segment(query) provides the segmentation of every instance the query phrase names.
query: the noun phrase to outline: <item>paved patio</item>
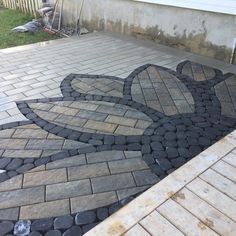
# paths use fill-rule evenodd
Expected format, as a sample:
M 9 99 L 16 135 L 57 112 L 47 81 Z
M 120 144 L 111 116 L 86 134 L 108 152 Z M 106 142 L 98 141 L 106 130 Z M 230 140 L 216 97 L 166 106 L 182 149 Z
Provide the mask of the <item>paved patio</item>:
M 52 42 L 2 50 L 0 52 L 1 63 L 0 68 L 1 89 L 0 108 L 1 125 L 0 138 L 0 221 L 0 236 L 14 231 L 19 235 L 29 234 L 29 230 L 36 232 L 60 235 L 81 235 L 112 214 L 142 192 L 168 175 L 198 154 L 235 129 L 236 125 L 236 82 L 235 75 L 227 72 L 235 72 L 235 67 L 225 63 L 205 58 L 162 46 L 129 38 L 102 34 L 91 34 L 78 38 L 63 39 Z M 22 226 L 25 234 L 19 231 Z
M 230 134 L 200 154 L 171 174 L 162 181 L 155 185 L 130 203 L 86 234 L 86 236 L 102 235 L 107 236 L 113 235 L 114 236 L 122 235 L 127 236 L 133 236 L 137 235 L 144 236 L 156 236 L 160 235 L 167 236 L 172 235 L 176 236 L 185 235 L 224 235 L 233 236 L 236 232 L 236 171 L 236 133 L 235 131 Z

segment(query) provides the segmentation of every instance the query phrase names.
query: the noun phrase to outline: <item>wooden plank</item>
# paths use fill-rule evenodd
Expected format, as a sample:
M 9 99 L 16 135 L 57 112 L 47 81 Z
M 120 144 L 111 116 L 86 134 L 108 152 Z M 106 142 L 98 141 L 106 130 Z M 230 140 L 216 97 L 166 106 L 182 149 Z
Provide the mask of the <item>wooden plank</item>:
M 187 189 L 185 188 L 172 197 L 173 200 L 177 202 L 186 209 L 203 222 L 209 227 L 221 235 L 236 235 L 236 223 L 216 209 Z
M 197 195 L 204 200 L 226 215 L 233 220 L 236 221 L 236 202 L 224 194 L 205 182 L 199 178 L 196 178 L 196 179 L 186 186 L 186 187 Z
M 160 213 L 174 225 L 186 235 L 192 236 L 196 235 L 207 236 L 216 236 L 217 234 L 206 225 L 186 210 L 181 206 L 174 201 L 170 199 L 162 205 L 156 209 Z
M 21 10 L 21 0 L 18 0 L 17 3 L 17 9 L 20 10 Z
M 122 236 L 150 236 L 150 234 L 141 227 L 141 226 L 137 224 L 138 225 L 136 225 L 132 228 L 126 233 Z
M 9 0 L 6 0 L 6 8 L 9 8 Z
M 39 9 L 40 9 L 38 0 L 35 0 L 35 12 Z
M 33 12 L 34 16 L 36 13 L 36 9 L 35 0 L 32 0 L 32 4 Z
M 23 12 L 27 13 L 26 12 L 26 5 L 25 0 L 21 0 L 22 2 L 22 8 Z
M 27 11 L 28 13 L 32 14 L 31 0 L 26 0 L 27 4 Z
M 39 10 L 42 6 L 42 1 L 38 0 L 37 1 L 38 8 Z
M 24 0 L 26 13 L 29 13 L 30 12 L 29 7 L 29 0 Z
M 26 0 L 27 6 L 27 12 L 31 14 L 31 5 L 30 0 Z
M 24 8 L 24 12 L 27 13 L 28 11 L 28 7 L 27 0 L 23 0 Z
M 34 0 L 30 0 L 31 12 L 32 15 L 35 15 L 35 9 L 34 4 Z
M 24 11 L 23 1 L 21 0 L 20 1 L 20 10 L 23 11 Z
M 222 160 L 235 167 L 236 169 L 236 153 L 235 152 L 231 152 L 231 153 L 224 157 Z
M 42 8 L 43 5 L 41 0 L 36 0 L 38 1 L 39 9 Z
M 29 7 L 29 11 L 32 15 L 33 13 L 32 4 L 32 0 L 28 0 Z
M 162 216 L 156 211 L 154 211 L 140 222 L 140 223 L 151 235 L 156 236 L 160 236 L 158 235 L 165 236 L 183 236 L 184 234 L 180 231 L 166 219 Z
M 214 166 L 213 164 L 212 168 L 213 169 L 221 174 L 226 177 L 235 182 L 236 182 L 236 168 L 234 168 L 234 167 L 230 165 L 225 162 L 221 161 L 217 162 Z
M 200 176 L 201 179 L 213 186 L 217 189 L 224 193 L 235 200 L 236 200 L 236 184 L 227 178 L 226 178 L 217 172 L 211 169 L 209 169 Z
M 35 0 L 31 0 L 32 12 L 32 13 L 36 18 L 36 13 Z
M 18 8 L 21 12 L 22 10 L 22 0 L 18 0 Z
M 6 1 L 7 7 L 8 8 L 10 8 L 9 1 L 9 0 Z

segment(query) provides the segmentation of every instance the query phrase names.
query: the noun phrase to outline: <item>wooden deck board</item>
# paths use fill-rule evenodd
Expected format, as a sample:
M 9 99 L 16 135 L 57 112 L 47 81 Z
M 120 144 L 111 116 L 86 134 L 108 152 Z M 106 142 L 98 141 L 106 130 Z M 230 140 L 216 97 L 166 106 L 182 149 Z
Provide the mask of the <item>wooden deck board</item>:
M 191 191 L 210 204 L 233 220 L 236 221 L 236 208 L 235 201 L 205 182 L 199 178 L 196 178 L 196 179 L 186 186 L 190 191 Z
M 172 197 L 173 200 L 177 202 L 183 207 L 189 211 L 192 214 L 199 219 L 205 224 L 216 232 L 221 235 L 226 235 L 231 236 L 236 235 L 236 223 L 209 204 L 199 197 L 187 189 L 185 188 Z
M 235 172 L 236 174 L 236 168 L 235 168 L 231 165 L 230 165 L 227 163 L 223 161 L 221 161 L 217 162 L 213 167 L 212 165 L 212 169 L 213 169 L 221 174 L 226 177 L 230 179 L 235 182 L 236 182 L 236 177 Z
M 232 181 L 227 178 L 226 178 L 217 172 L 211 169 L 209 169 L 201 175 L 200 174 L 200 178 L 214 187 L 227 195 L 235 200 L 236 200 L 236 184 Z
M 154 211 L 140 222 L 140 223 L 147 231 L 151 233 L 151 235 L 156 236 L 160 235 L 163 236 L 167 236 L 171 235 L 176 236 L 181 236 L 185 235 L 181 232 L 172 224 L 166 219 L 162 216 L 156 211 Z
M 150 234 L 146 231 L 138 224 L 136 225 L 132 228 L 126 233 L 125 232 L 124 236 L 148 236 L 152 235 Z
M 174 201 L 170 199 L 169 200 L 159 207 L 157 209 L 158 212 L 168 219 L 168 221 L 175 225 L 179 230 L 185 234 L 183 235 L 192 235 L 192 236 L 196 235 L 207 236 L 214 236 L 218 235 L 205 224 L 198 219 L 180 205 Z
M 87 233 L 86 236 L 95 236 L 99 235 L 108 236 L 154 236 L 197 235 L 202 236 L 207 235 L 236 236 L 236 185 L 235 181 L 236 177 L 236 169 L 235 165 L 236 151 L 236 130 L 209 148 L 151 188 L 132 201 L 126 206 Z
M 235 167 L 236 169 L 236 150 L 233 151 L 233 152 L 225 156 L 222 160 Z

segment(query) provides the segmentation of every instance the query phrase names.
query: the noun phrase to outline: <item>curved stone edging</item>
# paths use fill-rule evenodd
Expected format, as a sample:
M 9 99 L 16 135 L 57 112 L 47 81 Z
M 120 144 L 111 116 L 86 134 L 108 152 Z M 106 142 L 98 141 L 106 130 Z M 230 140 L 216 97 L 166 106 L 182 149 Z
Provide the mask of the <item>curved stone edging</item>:
M 1 235 L 10 235 L 27 236 L 25 235 L 34 236 L 50 235 L 61 236 L 59 235 L 68 236 L 80 236 L 84 234 L 92 228 L 107 218 L 136 197 L 142 193 L 140 193 L 117 202 L 113 204 L 92 210 L 76 213 L 78 214 L 66 215 L 61 216 L 34 220 L 24 220 L 14 221 L 6 220 L 0 221 L 0 231 Z
M 221 71 L 214 69 L 210 70 L 209 80 L 200 81 L 196 81 L 194 77 L 183 74 L 183 69 L 192 62 L 187 61 L 180 63 L 177 67 L 177 73 L 166 68 L 150 64 L 147 64 L 138 68 L 134 71 L 124 80 L 113 76 L 81 75 L 71 74 L 62 81 L 61 86 L 61 90 L 64 97 L 56 98 L 38 99 L 18 102 L 17 105 L 22 114 L 31 121 L 16 122 L 0 126 L 0 130 L 15 128 L 21 125 L 34 124 L 49 133 L 68 140 L 93 144 L 87 147 L 68 150 L 60 150 L 59 153 L 36 159 L 32 158 L 28 159 L 21 158 L 21 162 L 16 158 L 10 158 L 9 161 L 19 162 L 16 167 L 0 175 L 0 181 L 4 181 L 20 173 L 41 165 L 58 160 L 85 153 L 111 150 L 134 151 L 140 151 L 142 154 L 142 158 L 155 174 L 161 179 L 165 177 L 174 170 L 217 141 L 236 127 L 236 119 L 227 117 L 221 115 L 221 104 L 214 90 L 215 85 L 229 78 L 230 74 L 223 75 Z M 36 103 L 65 102 L 63 101 L 100 101 L 128 106 L 143 113 L 152 119 L 153 123 L 146 129 L 143 135 L 114 135 L 102 133 L 92 133 L 75 130 L 55 124 L 39 116 L 30 108 L 29 104 Z M 195 111 L 192 113 L 177 114 L 168 116 L 146 105 L 140 103 L 133 100 L 131 89 L 134 78 L 140 73 L 150 67 L 153 67 L 166 72 L 175 77 L 185 85 L 190 92 L 193 98 Z M 31 231 L 39 231 L 48 235 L 81 235 L 103 219 L 98 215 L 99 208 L 92 211 L 86 212 L 50 219 L 44 219 L 26 222 L 31 225 Z M 78 77 L 79 78 L 116 80 L 124 82 L 123 98 L 118 97 L 86 94 L 78 92 L 72 87 L 71 82 Z M 13 233 L 13 227 L 17 221 L 2 221 L 0 225 L 3 229 L 9 227 L 3 234 Z M 113 213 L 109 208 L 118 208 L 126 203 L 126 201 L 122 201 L 103 208 L 102 212 L 109 212 L 106 216 Z M 75 224 L 75 218 L 87 214 L 87 217 L 83 224 Z M 68 223 L 69 227 L 63 229 L 55 227 L 55 222 L 61 220 L 61 224 Z M 40 235 L 35 232 L 29 235 Z

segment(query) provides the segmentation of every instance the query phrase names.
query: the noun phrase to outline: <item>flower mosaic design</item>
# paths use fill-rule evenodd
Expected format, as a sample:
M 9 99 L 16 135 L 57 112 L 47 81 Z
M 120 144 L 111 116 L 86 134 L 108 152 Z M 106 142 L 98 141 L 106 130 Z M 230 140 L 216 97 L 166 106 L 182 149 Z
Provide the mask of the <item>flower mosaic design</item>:
M 16 102 L 21 113 L 30 120 L 26 122 L 19 122 L 3 125 L 0 132 L 1 153 L 0 164 L 0 181 L 10 181 L 9 178 L 17 178 L 20 174 L 24 180 L 22 189 L 42 185 L 46 186 L 46 200 L 29 202 L 37 205 L 35 209 L 40 209 L 42 202 L 47 203 L 51 201 L 64 201 L 64 199 L 72 199 L 71 211 L 66 210 L 59 212 L 55 212 L 53 216 L 83 212 L 119 202 L 146 189 L 160 180 L 236 128 L 236 97 L 232 91 L 236 86 L 236 79 L 234 74 L 224 74 L 219 70 L 191 62 L 186 61 L 179 64 L 176 72 L 163 67 L 149 64 L 140 67 L 135 70 L 125 79 L 111 76 L 79 74 L 71 74 L 64 79 L 61 84 L 62 97 Z M 28 218 L 29 212 L 34 219 L 46 217 L 51 215 L 36 215 L 28 209 L 23 199 L 17 206 L 22 206 L 20 212 L 21 218 Z M 7 199 L 0 196 L 0 209 L 13 207 L 5 203 Z M 45 166 L 38 172 L 26 172 L 39 166 Z M 37 193 L 33 195 L 36 200 L 40 194 L 40 186 Z M 60 178 L 59 182 L 53 180 Z M 96 218 L 91 223 L 96 222 Z
M 182 62 L 177 68 L 177 73 L 162 67 L 154 65 L 145 65 L 138 68 L 125 79 L 108 76 L 86 75 L 70 75 L 61 83 L 62 98 L 40 99 L 29 101 L 19 102 L 18 106 L 21 112 L 34 123 L 46 131 L 66 139 L 82 142 L 88 142 L 94 146 L 97 151 L 106 150 L 141 151 L 144 159 L 157 176 L 165 176 L 166 172 L 179 166 L 208 147 L 235 128 L 236 121 L 234 117 L 229 117 L 221 114 L 222 107 L 214 88 L 224 81 L 232 80 L 234 76 L 230 74 L 224 75 L 219 70 L 189 62 Z M 162 162 L 167 163 L 163 167 Z M 123 96 L 120 95 L 123 90 Z

